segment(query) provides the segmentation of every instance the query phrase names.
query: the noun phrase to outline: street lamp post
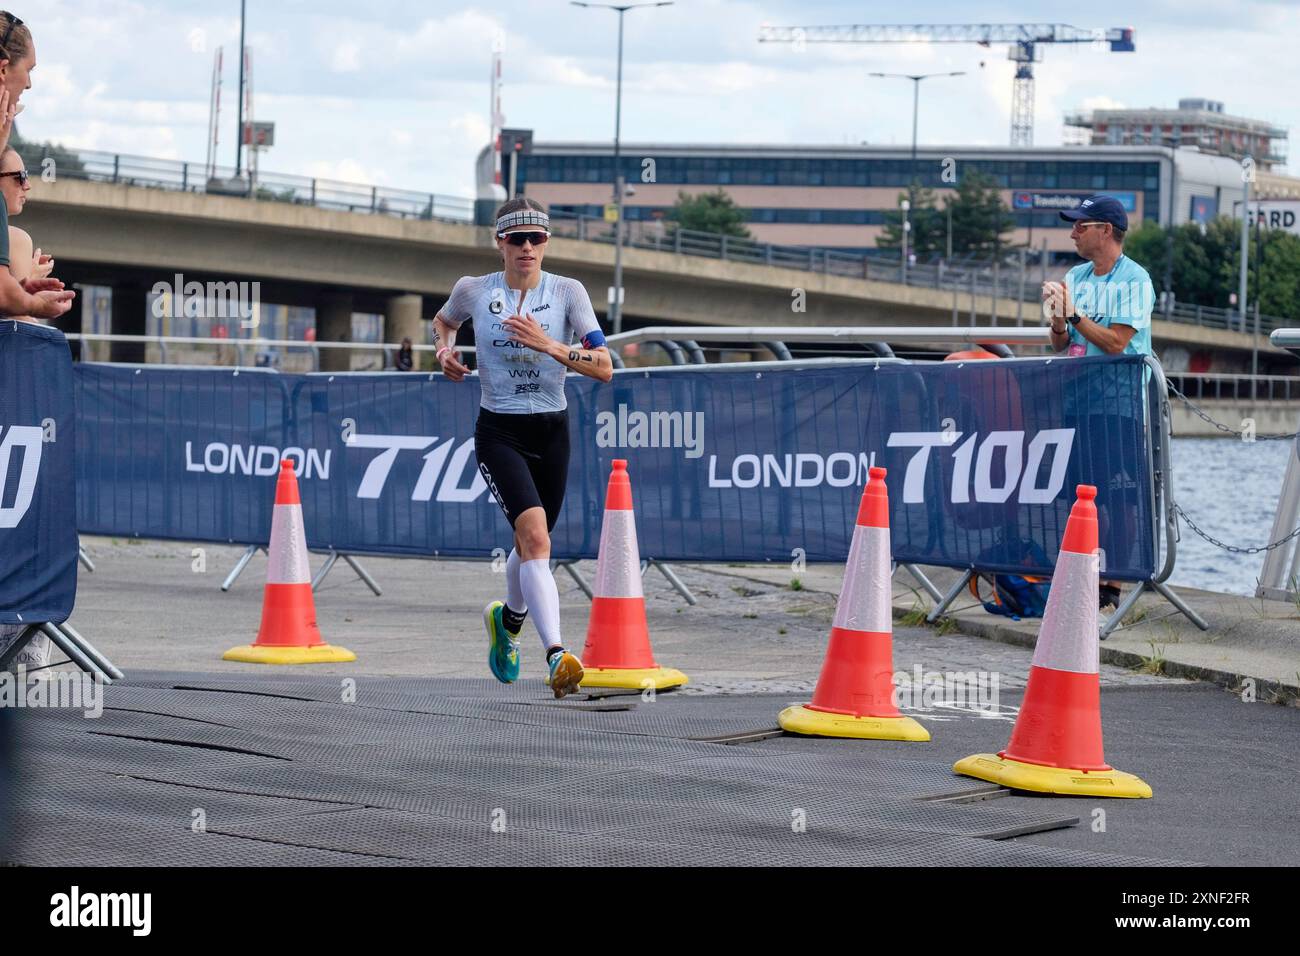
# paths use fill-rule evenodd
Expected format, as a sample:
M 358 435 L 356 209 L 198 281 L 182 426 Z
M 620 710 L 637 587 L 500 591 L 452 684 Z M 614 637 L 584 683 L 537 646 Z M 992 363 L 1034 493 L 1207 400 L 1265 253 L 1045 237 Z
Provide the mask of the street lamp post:
M 1240 331 L 1246 332 L 1247 314 L 1249 231 L 1249 207 L 1253 174 L 1253 159 L 1248 155 L 1242 162 L 1243 196 L 1240 241 L 1240 260 L 1238 306 L 1240 322 Z
M 614 284 L 609 313 L 609 319 L 612 335 L 622 332 L 622 303 L 623 293 L 621 252 L 626 184 L 620 168 L 621 162 L 620 138 L 621 130 L 621 97 L 623 50 L 623 18 L 627 11 L 641 7 L 660 7 L 673 5 L 673 0 L 628 4 L 589 3 L 578 0 L 570 0 L 572 5 L 587 8 L 603 8 L 615 11 L 618 15 L 617 76 L 616 89 L 616 122 L 614 142 L 614 182 L 613 186 L 617 220 L 615 224 L 615 261 Z
M 910 229 L 910 206 L 916 202 L 915 188 L 917 184 L 917 139 L 919 104 L 919 87 L 922 80 L 937 77 L 952 77 L 965 75 L 965 71 L 923 74 L 903 74 L 871 72 L 870 76 L 880 78 L 899 78 L 911 80 L 914 85 L 912 133 L 910 162 L 911 174 L 908 190 L 908 200 L 903 204 L 904 216 L 903 229 L 904 241 L 902 281 L 906 285 L 907 277 L 907 240 Z

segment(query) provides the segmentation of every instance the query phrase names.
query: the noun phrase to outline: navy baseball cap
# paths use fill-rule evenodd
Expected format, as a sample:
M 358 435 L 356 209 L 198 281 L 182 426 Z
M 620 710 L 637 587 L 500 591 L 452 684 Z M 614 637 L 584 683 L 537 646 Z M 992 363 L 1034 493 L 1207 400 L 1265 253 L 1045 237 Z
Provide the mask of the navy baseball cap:
M 1128 231 L 1128 217 L 1121 202 L 1114 197 L 1103 195 L 1093 195 L 1083 200 L 1080 205 L 1073 210 L 1059 212 L 1062 220 L 1074 222 L 1081 221 L 1093 221 L 1109 223 L 1120 230 Z

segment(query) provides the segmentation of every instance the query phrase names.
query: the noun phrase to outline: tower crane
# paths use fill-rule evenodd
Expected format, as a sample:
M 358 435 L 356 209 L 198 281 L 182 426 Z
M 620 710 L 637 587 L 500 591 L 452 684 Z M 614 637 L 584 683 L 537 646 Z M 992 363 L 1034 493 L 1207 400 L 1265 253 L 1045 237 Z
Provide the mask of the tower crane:
M 1108 47 L 1109 52 L 1133 52 L 1135 48 L 1133 28 L 1083 29 L 1063 24 L 968 24 L 924 25 L 889 24 L 883 25 L 807 26 L 786 27 L 761 26 L 758 42 L 826 43 L 974 43 L 987 47 L 995 43 L 1009 43 L 1008 58 L 1016 63 L 1011 114 L 1011 145 L 1029 147 L 1033 142 L 1034 84 L 1033 64 L 1042 60 L 1041 45 L 1060 43 L 1078 44 L 1085 43 Z

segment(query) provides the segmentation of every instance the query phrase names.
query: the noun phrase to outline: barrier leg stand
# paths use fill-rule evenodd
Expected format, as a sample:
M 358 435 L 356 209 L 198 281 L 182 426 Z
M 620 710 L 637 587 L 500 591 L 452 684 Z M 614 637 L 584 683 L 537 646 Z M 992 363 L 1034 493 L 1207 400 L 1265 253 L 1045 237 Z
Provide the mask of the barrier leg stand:
M 1141 582 L 1126 596 L 1117 609 L 1100 629 L 1099 638 L 1104 640 L 1119 626 L 1123 618 L 1136 602 L 1145 589 L 1150 589 L 1164 598 L 1201 630 L 1209 630 L 1209 624 L 1164 583 L 1151 580 Z
M 593 592 L 590 586 L 578 570 L 576 560 L 556 560 L 552 569 L 562 568 L 567 572 L 589 600 L 593 599 Z
M 1200 630 L 1205 631 L 1209 629 L 1208 623 L 1179 597 L 1164 583 L 1152 580 L 1146 583 L 1153 588 L 1197 626 Z
M 943 595 L 928 577 L 914 564 L 901 564 L 897 566 L 909 571 L 909 573 L 935 601 L 939 601 L 943 599 Z
M 670 583 L 675 590 L 681 595 L 688 605 L 694 606 L 698 604 L 698 601 L 689 588 L 676 574 L 667 563 L 652 558 L 647 560 L 647 565 L 656 567 Z
M 926 618 L 927 623 L 932 624 L 937 620 L 965 588 L 973 575 L 973 569 L 967 569 L 961 578 L 939 602 Z
M 124 680 L 124 674 L 104 655 L 100 652 L 82 635 L 69 624 L 65 622 L 56 626 L 79 646 L 85 655 L 98 665 L 106 674 L 114 680 Z
M 1104 641 L 1115 628 L 1119 626 L 1123 619 L 1135 604 L 1149 583 L 1144 581 L 1138 583 L 1129 594 L 1124 597 L 1112 615 L 1104 621 L 1099 633 L 1099 638 Z
M 331 550 L 325 563 L 313 578 L 311 584 L 312 590 L 316 591 L 340 558 L 352 568 L 357 575 L 369 588 L 377 596 L 382 596 L 382 590 L 372 577 L 352 555 Z
M 78 643 L 53 624 L 46 623 L 40 626 L 39 630 L 43 633 L 57 646 L 84 672 L 100 676 L 106 684 L 112 683 L 113 679 L 109 674 L 98 666 L 81 648 Z
M 81 564 L 86 568 L 87 572 L 91 573 L 95 573 L 95 566 L 84 547 L 79 544 L 78 559 Z
M 313 578 L 311 582 L 311 590 L 315 592 L 338 560 L 340 556 L 338 552 L 331 550 L 326 561 Z
M 377 596 L 382 596 L 382 591 L 372 577 L 360 564 L 354 557 L 348 554 L 342 554 L 344 560 L 354 571 L 357 575 L 372 591 Z
M 261 550 L 265 550 L 262 546 L 256 545 L 250 545 L 227 577 L 221 586 L 221 591 L 228 592 L 257 551 Z

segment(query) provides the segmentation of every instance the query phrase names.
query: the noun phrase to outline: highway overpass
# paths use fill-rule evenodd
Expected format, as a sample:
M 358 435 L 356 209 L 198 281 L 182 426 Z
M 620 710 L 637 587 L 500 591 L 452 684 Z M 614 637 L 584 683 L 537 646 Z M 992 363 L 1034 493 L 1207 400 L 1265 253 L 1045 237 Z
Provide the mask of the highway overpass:
M 30 231 L 36 244 L 57 257 L 57 275 L 66 282 L 113 287 L 114 333 L 144 334 L 147 292 L 158 282 L 171 283 L 177 273 L 198 282 L 260 281 L 263 302 L 316 307 L 319 341 L 348 341 L 352 311 L 384 313 L 386 341 L 422 337 L 420 320 L 431 318 L 459 276 L 489 272 L 500 262 L 488 229 L 465 224 L 326 210 L 312 206 L 64 178 L 52 183 L 37 182 L 25 212 L 12 223 Z M 952 325 L 955 304 L 961 324 L 970 321 L 972 295 L 795 269 L 632 248 L 624 250 L 625 327 L 653 324 L 823 326 Z M 1252 336 L 1235 331 L 1157 320 L 1152 331 L 1157 349 L 1213 354 L 1215 371 L 1241 371 L 1248 366 Z M 581 279 L 602 315 L 613 270 L 613 248 L 607 243 L 555 238 L 547 251 L 547 269 Z M 976 294 L 973 304 L 979 323 L 1015 324 L 1017 302 Z M 1260 337 L 1261 372 L 1292 365 L 1293 359 Z M 125 342 L 114 346 L 116 360 L 141 360 L 141 346 Z M 1037 321 L 1032 303 L 1023 303 L 1024 322 Z M 804 311 L 795 311 L 801 289 Z M 75 317 L 64 327 L 79 331 Z

